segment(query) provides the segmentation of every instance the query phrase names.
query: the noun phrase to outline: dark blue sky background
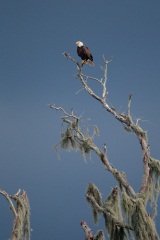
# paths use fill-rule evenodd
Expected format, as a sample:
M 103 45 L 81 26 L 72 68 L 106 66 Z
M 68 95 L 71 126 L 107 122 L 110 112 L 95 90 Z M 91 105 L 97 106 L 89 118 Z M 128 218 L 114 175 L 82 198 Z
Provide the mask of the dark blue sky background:
M 142 162 L 141 150 L 135 135 L 124 131 L 122 125 L 111 116 L 93 99 L 83 91 L 76 94 L 82 87 L 79 80 L 75 78 L 76 68 L 72 62 L 64 58 L 62 54 L 65 50 L 78 60 L 75 42 L 79 40 L 89 47 L 94 57 L 95 68 L 85 65 L 83 73 L 100 78 L 104 75 L 99 66 L 103 64 L 103 53 L 106 57 L 114 56 L 113 60 L 109 65 L 107 88 L 109 93 L 107 102 L 123 113 L 127 108 L 128 95 L 133 92 L 132 108 L 131 112 L 135 119 L 139 117 L 143 119 L 141 126 L 148 131 L 151 155 L 156 158 L 160 157 L 159 144 L 160 110 L 159 106 L 160 98 L 159 90 L 160 86 L 160 2 L 156 0 L 131 1 L 127 0 L 78 1 L 40 0 L 9 0 L 0 2 L 0 154 L 1 167 L 0 180 L 0 188 L 12 194 L 20 188 L 26 190 L 30 200 L 31 212 L 32 239 L 36 240 L 53 239 L 75 239 L 80 240 L 85 237 L 79 223 L 84 219 L 95 232 L 104 226 L 102 216 L 99 225 L 95 226 L 92 219 L 91 210 L 85 200 L 85 190 L 89 182 L 94 182 L 103 194 L 104 200 L 116 183 L 111 174 L 105 171 L 96 156 L 92 153 L 92 158 L 87 160 L 87 165 L 79 153 L 71 152 L 61 152 L 60 162 L 52 148 L 60 139 L 60 134 L 65 128 L 61 125 L 60 113 L 52 111 L 46 104 L 55 104 L 64 108 L 69 112 L 72 107 L 78 116 L 83 113 L 84 119 L 90 117 L 89 125 L 99 125 L 100 135 L 95 141 L 101 149 L 105 141 L 107 144 L 109 161 L 119 170 L 126 171 L 127 178 L 137 192 L 139 191 L 143 169 Z M 4 240 L 8 239 L 12 228 L 11 219 L 12 214 L 5 200 L 1 196 L 0 203 L 0 238 Z M 92 83 L 93 88 L 100 93 L 99 87 L 96 83 Z M 160 222 L 157 215 L 157 227 Z

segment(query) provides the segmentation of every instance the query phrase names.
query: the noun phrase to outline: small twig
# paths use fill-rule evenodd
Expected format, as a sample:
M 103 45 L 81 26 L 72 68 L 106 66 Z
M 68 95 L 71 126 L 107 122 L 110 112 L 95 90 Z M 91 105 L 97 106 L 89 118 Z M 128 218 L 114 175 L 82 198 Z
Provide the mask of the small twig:
M 84 91 L 84 86 L 83 88 L 79 90 L 74 94 L 80 94 L 78 93 L 82 91 L 83 89 Z
M 82 76 L 87 78 L 88 79 L 94 80 L 100 83 L 101 84 L 102 84 L 102 80 L 100 80 L 97 78 L 89 76 L 82 74 Z
M 139 124 L 138 125 L 139 121 L 141 121 L 141 118 L 138 118 L 136 121 L 136 126 L 140 125 Z
M 56 110 L 60 110 L 66 115 L 69 117 L 74 118 L 78 120 L 80 119 L 72 113 L 73 114 L 69 114 L 61 107 L 57 107 L 54 105 L 52 105 L 48 104 L 49 107 Z
M 104 99 L 105 98 L 107 93 L 106 89 L 107 77 L 107 64 L 105 60 L 104 74 L 104 78 L 103 87 L 103 91 L 102 98 Z
M 131 105 L 131 99 L 133 94 L 132 93 L 129 95 L 128 106 L 128 117 L 131 117 L 130 111 Z
M 108 94 L 107 90 L 106 89 L 107 77 L 108 63 L 112 61 L 112 57 L 106 59 L 103 54 L 103 57 L 105 64 L 103 71 L 104 71 L 104 81 L 102 85 L 103 85 L 103 91 L 102 98 L 105 99 L 107 94 Z
M 102 71 L 104 71 L 104 67 L 100 65 L 99 66 Z
M 19 196 L 19 195 L 21 191 L 21 190 L 20 188 L 14 196 L 17 196 L 15 197 Z
M 106 58 L 105 58 L 104 54 L 103 57 L 104 62 L 108 64 L 108 63 L 112 61 L 113 57 L 113 56 Z
M 107 153 L 107 147 L 105 143 L 104 143 L 103 147 L 104 151 L 104 155 L 105 154 Z

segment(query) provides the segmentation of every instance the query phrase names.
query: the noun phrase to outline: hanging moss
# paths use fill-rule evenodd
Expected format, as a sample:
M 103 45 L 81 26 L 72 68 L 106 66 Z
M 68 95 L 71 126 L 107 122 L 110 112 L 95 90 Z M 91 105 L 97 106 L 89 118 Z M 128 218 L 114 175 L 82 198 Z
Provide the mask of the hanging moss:
M 154 181 L 151 171 L 148 179 L 148 192 L 147 196 L 146 201 L 147 199 L 148 198 L 151 204 L 151 206 L 154 201 Z
M 130 231 L 130 229 L 126 229 L 128 236 L 130 240 L 135 240 L 135 238 L 133 234 L 133 231 Z
M 131 217 L 132 225 L 134 229 L 135 234 L 137 238 L 137 240 L 156 240 L 156 239 L 158 240 L 158 236 L 155 228 L 155 224 L 153 220 L 151 218 L 146 212 L 146 210 L 142 199 L 138 199 L 135 203 L 135 205 L 133 213 Z
M 25 192 L 25 198 L 24 196 L 23 201 L 25 208 L 24 224 L 24 229 L 23 227 L 24 231 L 24 240 L 29 240 L 30 238 L 30 207 L 28 198 Z
M 130 197 L 128 195 L 125 190 L 123 190 L 122 195 L 122 206 L 124 213 L 124 218 L 126 222 L 127 220 L 130 226 L 131 224 L 131 217 L 133 213 L 134 209 L 134 204 Z
M 77 143 L 74 139 L 75 138 L 70 138 L 70 141 L 72 149 L 74 149 L 76 152 L 79 148 L 79 147 Z
M 78 119 L 77 118 L 73 118 L 72 120 L 71 127 L 73 129 L 78 130 L 79 126 L 78 125 Z
M 128 132 L 132 132 L 132 129 L 129 127 L 125 125 L 123 125 L 125 130 Z
M 96 224 L 98 223 L 98 211 L 96 209 L 92 208 L 92 214 L 95 225 Z
M 70 136 L 72 135 L 69 135 L 69 131 L 67 128 L 67 131 L 61 134 L 62 139 L 61 142 L 61 148 L 65 149 L 66 150 L 70 150 L 71 149 Z
M 88 154 L 89 156 L 90 154 L 92 141 L 91 138 L 87 138 L 86 141 L 85 139 L 81 145 L 82 150 L 83 148 L 84 153 Z
M 110 238 L 110 240 L 111 240 L 112 237 L 115 230 L 115 222 L 113 221 L 113 217 L 109 214 L 104 214 L 105 223 L 105 227 L 107 231 Z
M 20 222 L 16 225 L 18 226 L 16 229 L 17 239 L 21 239 L 23 236 L 23 228 L 24 224 L 25 212 L 25 207 L 23 201 L 21 200 L 21 196 L 19 196 L 19 199 L 16 204 L 16 208 L 18 215 L 18 222 Z
M 123 191 L 122 194 L 122 205 L 124 212 L 124 214 L 127 221 L 128 219 L 129 224 L 133 227 L 135 235 L 137 240 L 158 240 L 158 236 L 156 231 L 155 224 L 151 217 L 148 215 L 146 211 L 144 197 L 143 199 L 142 194 L 137 193 L 136 199 L 134 199 L 134 201 L 129 197 L 125 191 Z
M 97 186 L 93 183 L 89 183 L 88 188 L 87 186 L 86 194 L 91 195 L 92 195 L 100 207 L 101 205 L 102 207 L 102 196 Z
M 149 164 L 150 170 L 155 177 L 156 181 L 157 184 L 159 182 L 160 172 L 160 161 L 153 158 L 150 158 L 150 160 Z
M 116 222 L 117 224 L 117 219 L 113 218 L 110 214 L 104 214 L 105 222 L 105 226 L 108 233 L 109 237 L 110 240 L 125 240 L 125 239 L 127 240 L 127 236 L 124 228 L 117 225 Z
M 66 132 L 62 133 L 61 136 L 62 140 L 61 138 L 61 148 L 62 148 L 69 151 L 71 148 L 77 151 L 79 148 L 79 146 L 77 142 L 75 141 L 73 133 L 71 129 L 69 128 L 67 128 Z
M 113 217 L 114 217 L 119 221 L 123 220 L 122 219 L 121 208 L 120 202 L 120 198 L 119 194 L 118 187 L 117 187 L 113 188 L 113 189 L 111 193 L 104 203 L 103 208 L 105 209 L 109 209 L 109 210 Z
M 82 156 L 86 163 L 86 158 L 84 150 L 81 144 L 79 146 L 80 153 L 81 151 Z
M 119 239 L 127 239 L 127 236 L 124 228 L 121 227 L 119 230 Z
M 105 222 L 105 226 L 107 231 L 109 235 L 110 240 L 122 240 L 127 239 L 127 235 L 125 230 L 124 227 L 121 227 L 117 225 L 117 222 L 122 222 L 122 215 L 121 211 L 120 198 L 119 194 L 118 187 L 115 187 L 112 191 L 111 193 L 104 203 L 103 208 L 104 206 L 104 212 L 107 212 L 105 213 L 104 214 Z
M 26 192 L 23 191 L 22 195 L 20 195 L 17 197 L 16 204 L 16 208 L 17 216 L 15 220 L 15 223 L 14 228 L 12 233 L 11 238 L 15 239 L 15 235 L 17 240 L 18 239 L 30 240 L 30 211 L 29 202 L 27 197 Z
M 96 185 L 92 183 L 90 183 L 87 188 L 86 193 L 86 195 L 90 195 L 94 197 L 95 200 L 99 206 L 102 206 L 102 197 L 100 192 Z M 92 212 L 95 225 L 96 223 L 97 225 L 98 220 L 98 216 L 100 212 L 99 211 L 94 205 L 94 204 L 91 203 L 92 208 Z M 86 199 L 90 204 L 90 199 L 89 201 L 87 197 Z
M 157 204 L 158 198 L 160 191 L 160 186 L 159 182 L 160 174 L 160 161 L 153 158 L 150 158 L 149 166 L 150 168 L 150 175 L 152 179 L 152 187 L 150 191 L 149 198 L 151 205 L 153 208 L 152 218 L 154 218 L 157 214 Z
M 94 125 L 94 131 L 93 135 L 95 135 L 99 136 L 99 130 L 97 126 L 98 125 Z

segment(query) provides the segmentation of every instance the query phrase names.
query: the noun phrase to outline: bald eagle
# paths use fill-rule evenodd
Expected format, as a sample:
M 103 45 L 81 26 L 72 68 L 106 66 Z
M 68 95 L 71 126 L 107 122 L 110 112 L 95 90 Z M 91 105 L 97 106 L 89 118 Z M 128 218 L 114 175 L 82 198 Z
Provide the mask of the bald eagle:
M 82 42 L 81 41 L 77 41 L 79 42 L 76 42 L 77 48 L 77 53 L 80 58 L 81 56 L 82 62 L 82 66 L 86 63 L 88 63 L 92 66 L 94 66 L 93 59 L 93 57 L 89 49 L 87 48 L 89 47 L 84 46 Z

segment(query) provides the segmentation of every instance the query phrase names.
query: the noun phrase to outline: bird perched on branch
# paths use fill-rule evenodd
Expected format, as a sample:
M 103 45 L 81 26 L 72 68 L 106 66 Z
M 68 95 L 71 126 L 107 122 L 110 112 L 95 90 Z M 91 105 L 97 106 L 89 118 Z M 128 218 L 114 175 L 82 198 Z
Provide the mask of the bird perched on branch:
M 82 66 L 86 63 L 91 64 L 89 65 L 94 66 L 93 59 L 93 57 L 89 49 L 87 48 L 89 47 L 84 46 L 82 42 L 81 41 L 77 41 L 79 42 L 76 42 L 77 48 L 77 53 L 80 58 L 81 56 L 82 62 Z

